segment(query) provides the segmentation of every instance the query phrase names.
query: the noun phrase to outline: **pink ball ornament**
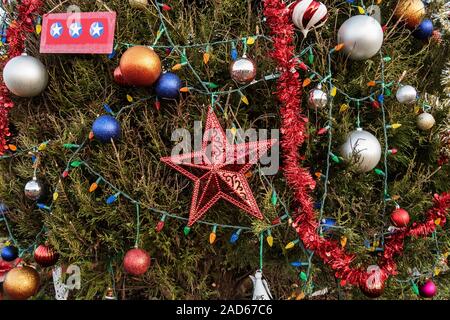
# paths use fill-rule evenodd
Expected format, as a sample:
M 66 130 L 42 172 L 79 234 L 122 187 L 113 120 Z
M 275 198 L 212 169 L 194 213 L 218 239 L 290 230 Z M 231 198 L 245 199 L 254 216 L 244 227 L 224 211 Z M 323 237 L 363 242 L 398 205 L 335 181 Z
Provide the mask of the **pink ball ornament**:
M 426 282 L 422 284 L 419 288 L 419 295 L 425 298 L 430 298 L 434 297 L 437 293 L 437 287 L 432 280 L 427 280 Z

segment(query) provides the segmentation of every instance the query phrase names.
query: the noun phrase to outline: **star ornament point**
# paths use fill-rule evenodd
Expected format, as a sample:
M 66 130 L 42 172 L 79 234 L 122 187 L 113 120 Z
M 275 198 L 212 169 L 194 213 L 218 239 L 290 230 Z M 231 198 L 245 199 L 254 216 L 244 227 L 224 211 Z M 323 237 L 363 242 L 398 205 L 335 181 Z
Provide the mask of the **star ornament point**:
M 230 143 L 213 110 L 209 107 L 201 150 L 183 154 L 164 157 L 159 160 L 168 165 L 193 181 L 194 186 L 188 223 L 189 227 L 202 218 L 212 206 L 222 199 L 234 205 L 243 210 L 253 217 L 259 219 L 264 219 L 254 197 L 245 175 L 258 160 L 268 152 L 277 141 L 273 139 L 239 143 Z

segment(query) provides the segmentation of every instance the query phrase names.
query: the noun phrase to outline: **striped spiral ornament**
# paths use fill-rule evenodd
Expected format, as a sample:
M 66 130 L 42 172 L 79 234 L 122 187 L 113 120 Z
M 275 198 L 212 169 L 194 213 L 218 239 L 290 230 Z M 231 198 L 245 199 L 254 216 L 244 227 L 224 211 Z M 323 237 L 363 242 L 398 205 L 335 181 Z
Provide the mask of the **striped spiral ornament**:
M 49 246 L 45 245 L 39 245 L 34 252 L 34 256 L 35 262 L 39 264 L 42 267 L 49 267 L 55 265 L 59 258 L 59 253 Z
M 328 17 L 328 11 L 326 6 L 322 3 L 317 1 L 311 0 L 300 0 L 292 4 L 292 20 L 295 26 L 299 28 L 303 34 L 305 38 L 310 30 L 321 26 L 325 23 Z

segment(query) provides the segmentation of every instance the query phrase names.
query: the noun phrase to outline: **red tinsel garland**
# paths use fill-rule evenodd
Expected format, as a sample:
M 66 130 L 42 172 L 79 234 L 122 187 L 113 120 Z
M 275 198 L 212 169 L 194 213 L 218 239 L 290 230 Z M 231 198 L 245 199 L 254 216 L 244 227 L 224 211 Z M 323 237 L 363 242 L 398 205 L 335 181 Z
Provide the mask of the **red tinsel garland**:
M 42 0 L 22 0 L 17 9 L 17 17 L 9 26 L 7 30 L 8 56 L 6 60 L 2 61 L 0 65 L 2 70 L 7 62 L 11 59 L 23 53 L 25 46 L 25 41 L 28 33 L 32 33 L 34 29 L 33 19 L 34 15 L 38 13 L 43 4 Z M 10 136 L 8 115 L 10 110 L 14 105 L 9 96 L 9 91 L 4 83 L 2 74 L 0 77 L 1 82 L 0 87 L 0 156 L 8 149 L 7 138 Z
M 349 266 L 356 256 L 346 252 L 337 241 L 319 236 L 317 229 L 319 225 L 313 207 L 313 201 L 310 194 L 315 187 L 315 181 L 308 171 L 299 164 L 303 158 L 299 152 L 299 148 L 304 142 L 307 136 L 306 127 L 308 120 L 301 112 L 301 83 L 297 70 L 298 62 L 295 58 L 294 41 L 294 29 L 291 19 L 290 11 L 282 0 L 264 0 L 264 13 L 272 35 L 274 49 L 271 55 L 277 62 L 279 70 L 282 74 L 278 80 L 277 95 L 282 105 L 280 112 L 282 119 L 281 134 L 282 132 L 281 146 L 283 151 L 284 163 L 283 170 L 288 184 L 292 187 L 298 207 L 293 225 L 306 248 L 313 251 L 328 265 L 335 271 L 335 276 L 341 280 L 341 284 L 363 285 L 370 275 L 364 267 L 356 268 Z M 413 223 L 412 226 L 399 229 L 387 237 L 384 246 L 384 250 L 379 259 L 378 264 L 380 268 L 380 279 L 383 283 L 391 275 L 398 274 L 394 257 L 403 251 L 404 239 L 409 236 L 415 237 L 428 235 L 436 229 L 435 220 L 440 218 L 441 225 L 445 224 L 447 211 L 450 207 L 450 194 L 445 193 L 440 196 L 436 194 L 434 198 L 435 206 L 429 210 L 425 221 L 421 223 Z

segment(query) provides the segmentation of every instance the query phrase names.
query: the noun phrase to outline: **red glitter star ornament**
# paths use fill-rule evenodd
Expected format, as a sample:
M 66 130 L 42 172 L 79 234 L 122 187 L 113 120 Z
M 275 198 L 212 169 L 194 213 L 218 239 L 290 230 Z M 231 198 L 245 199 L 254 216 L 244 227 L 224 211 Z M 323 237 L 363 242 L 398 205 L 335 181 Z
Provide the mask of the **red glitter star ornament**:
M 209 107 L 201 150 L 179 155 L 161 158 L 160 160 L 186 176 L 194 182 L 194 190 L 192 198 L 188 226 L 192 226 L 196 221 L 202 218 L 205 214 L 218 200 L 223 199 L 235 205 L 258 219 L 264 219 L 246 179 L 245 174 L 277 141 L 276 139 L 246 142 L 237 144 L 228 142 L 226 135 L 219 122 L 212 108 Z

